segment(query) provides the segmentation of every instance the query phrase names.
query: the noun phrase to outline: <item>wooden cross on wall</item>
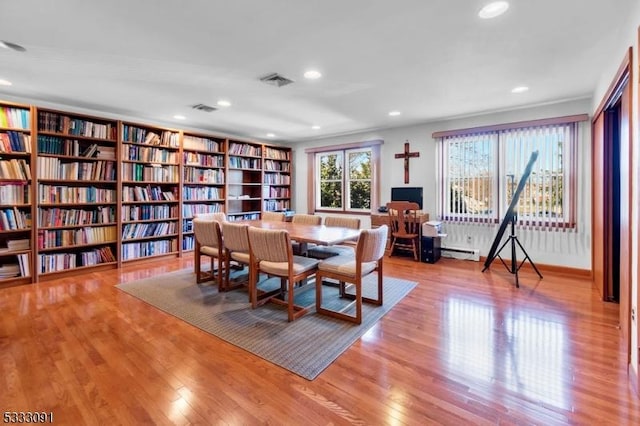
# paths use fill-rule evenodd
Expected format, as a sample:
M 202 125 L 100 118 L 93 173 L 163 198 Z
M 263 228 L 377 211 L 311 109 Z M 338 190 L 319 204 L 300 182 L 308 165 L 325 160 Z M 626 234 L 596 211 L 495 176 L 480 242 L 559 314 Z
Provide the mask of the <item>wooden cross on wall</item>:
M 404 152 L 395 154 L 395 158 L 404 158 L 404 183 L 407 184 L 409 183 L 409 159 L 412 158 L 419 157 L 421 153 L 417 152 L 410 152 L 409 143 L 407 140 L 404 145 Z

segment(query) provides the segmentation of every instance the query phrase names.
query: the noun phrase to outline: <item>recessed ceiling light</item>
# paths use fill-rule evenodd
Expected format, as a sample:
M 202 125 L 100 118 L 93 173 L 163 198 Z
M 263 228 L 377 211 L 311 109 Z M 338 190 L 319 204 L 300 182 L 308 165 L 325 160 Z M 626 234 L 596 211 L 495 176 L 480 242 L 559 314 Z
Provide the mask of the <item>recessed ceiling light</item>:
M 12 49 L 13 50 L 20 52 L 25 52 L 26 50 L 25 48 L 21 46 L 7 41 L 1 40 L 0 41 L 0 48 Z
M 321 128 L 322 127 L 318 125 L 314 125 L 311 127 L 313 130 L 317 130 Z
M 523 93 L 528 91 L 530 89 L 526 86 L 519 86 L 514 88 L 510 91 L 513 93 Z
M 507 11 L 509 7 L 509 3 L 506 1 L 496 1 L 487 4 L 478 12 L 478 16 L 483 19 L 489 19 L 494 18 L 501 15 Z
M 227 107 L 231 106 L 231 102 L 227 100 L 219 100 L 218 102 L 217 100 L 217 105 L 223 107 Z
M 276 135 L 273 133 L 267 133 L 267 134 L 266 136 L 270 138 L 274 138 Z
M 387 114 L 390 116 L 397 116 L 401 115 L 401 112 L 399 111 L 392 111 Z
M 185 116 L 181 115 L 174 115 L 173 118 L 176 119 L 181 120 L 185 120 L 186 118 Z
M 322 77 L 322 75 L 319 71 L 315 70 L 309 70 L 304 73 L 304 77 L 307 79 L 317 79 L 321 77 Z
M 0 79 L 0 86 L 10 86 L 13 84 L 10 81 L 2 79 Z

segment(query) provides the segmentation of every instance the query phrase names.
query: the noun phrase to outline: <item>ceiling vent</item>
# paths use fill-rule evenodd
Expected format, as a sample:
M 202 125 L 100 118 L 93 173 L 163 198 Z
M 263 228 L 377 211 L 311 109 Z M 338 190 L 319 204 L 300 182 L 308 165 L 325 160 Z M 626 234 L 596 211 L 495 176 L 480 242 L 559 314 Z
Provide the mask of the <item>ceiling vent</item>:
M 260 81 L 277 87 L 281 87 L 293 83 L 294 81 L 283 76 L 277 73 L 271 73 L 260 78 Z
M 216 110 L 217 110 L 217 108 L 203 104 L 195 104 L 197 105 L 193 105 L 192 108 L 198 110 L 206 112 L 212 112 Z

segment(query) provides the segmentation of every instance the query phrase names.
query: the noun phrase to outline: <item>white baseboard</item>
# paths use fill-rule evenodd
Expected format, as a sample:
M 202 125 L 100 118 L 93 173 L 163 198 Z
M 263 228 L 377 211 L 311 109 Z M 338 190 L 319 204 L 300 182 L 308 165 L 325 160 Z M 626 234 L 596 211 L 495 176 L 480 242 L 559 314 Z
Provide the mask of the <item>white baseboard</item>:
M 463 260 L 480 261 L 480 250 L 478 249 L 463 248 L 457 247 L 441 247 L 441 257 L 454 258 Z

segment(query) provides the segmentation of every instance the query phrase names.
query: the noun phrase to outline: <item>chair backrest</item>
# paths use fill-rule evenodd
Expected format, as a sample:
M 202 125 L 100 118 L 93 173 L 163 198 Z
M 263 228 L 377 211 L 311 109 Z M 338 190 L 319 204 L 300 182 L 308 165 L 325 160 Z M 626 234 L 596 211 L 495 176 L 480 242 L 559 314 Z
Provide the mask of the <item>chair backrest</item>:
M 353 229 L 360 229 L 360 219 L 358 218 L 345 217 L 333 216 L 326 216 L 325 219 L 325 226 L 332 227 L 341 227 Z
M 370 262 L 380 260 L 384 255 L 387 241 L 388 231 L 388 225 L 384 225 L 373 229 L 363 229 L 360 233 L 356 249 L 356 260 L 362 262 Z
M 194 234 L 197 241 L 201 246 L 205 246 L 218 248 L 222 247 L 222 234 L 219 221 L 211 220 L 200 218 L 194 218 L 193 223 Z
M 399 201 L 387 203 L 388 212 L 390 220 L 391 232 L 395 235 L 410 235 L 414 236 L 419 234 L 419 228 L 420 224 L 418 218 L 419 205 L 415 202 Z
M 265 221 L 276 221 L 280 222 L 285 221 L 285 214 L 282 212 L 274 212 L 266 211 L 261 214 L 261 219 Z
M 281 262 L 289 262 L 292 258 L 292 253 L 291 242 L 287 230 L 275 230 L 249 227 L 248 233 L 251 251 L 256 260 L 260 261 Z
M 225 248 L 232 252 L 249 253 L 250 247 L 248 237 L 248 231 L 249 225 L 245 224 L 229 222 L 222 222 L 222 232 L 223 230 Z
M 214 220 L 220 222 L 225 222 L 227 219 L 226 214 L 223 212 L 217 212 L 213 213 L 199 213 L 194 215 L 194 218 L 198 218 L 210 220 Z
M 320 225 L 322 222 L 322 216 L 313 215 L 305 214 L 294 214 L 292 218 L 292 223 L 302 224 L 315 225 Z

